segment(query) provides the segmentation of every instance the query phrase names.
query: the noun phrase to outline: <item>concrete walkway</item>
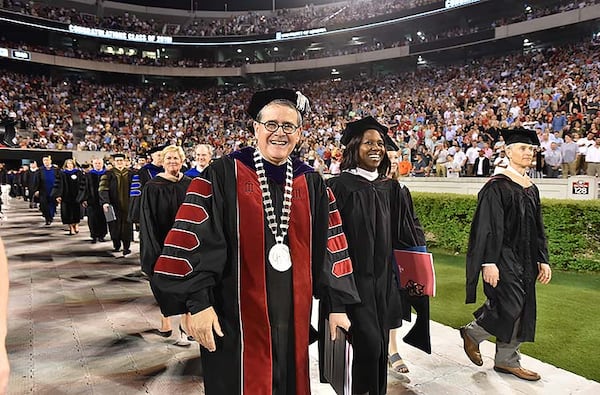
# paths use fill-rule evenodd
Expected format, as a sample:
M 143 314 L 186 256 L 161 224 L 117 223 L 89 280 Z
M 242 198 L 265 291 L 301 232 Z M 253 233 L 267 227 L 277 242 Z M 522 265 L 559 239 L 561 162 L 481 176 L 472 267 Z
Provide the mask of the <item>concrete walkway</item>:
M 175 346 L 176 334 L 167 339 L 158 336 L 151 331 L 159 322 L 159 311 L 150 292 L 148 284 L 139 274 L 139 244 L 133 244 L 133 254 L 125 258 L 111 251 L 111 242 L 90 244 L 88 230 L 83 222 L 79 235 L 69 236 L 58 218 L 52 226 L 44 226 L 39 212 L 28 208 L 27 203 L 15 199 L 6 201 L 3 209 L 5 217 L 0 227 L 0 234 L 7 248 L 10 276 L 9 328 L 7 344 L 12 371 L 9 389 L 9 394 L 204 394 L 198 344 L 187 347 Z M 535 383 L 525 382 L 511 376 L 498 374 L 492 370 L 494 345 L 490 342 L 482 345 L 485 362 L 481 368 L 471 364 L 462 350 L 462 343 L 457 330 L 432 322 L 432 356 L 408 346 L 403 347 L 402 353 L 410 368 L 409 378 L 389 376 L 388 394 L 600 394 L 600 384 L 531 358 L 524 356 L 523 365 L 540 373 L 543 379 Z M 311 345 L 312 394 L 335 394 L 329 386 L 317 382 L 316 349 Z M 174 320 L 175 329 L 179 320 Z

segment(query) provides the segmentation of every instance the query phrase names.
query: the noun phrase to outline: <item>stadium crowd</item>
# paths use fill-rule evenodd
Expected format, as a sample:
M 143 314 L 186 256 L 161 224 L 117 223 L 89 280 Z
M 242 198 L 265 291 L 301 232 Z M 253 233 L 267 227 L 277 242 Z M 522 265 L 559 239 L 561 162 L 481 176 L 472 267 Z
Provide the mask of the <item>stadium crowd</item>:
M 248 12 L 241 15 L 233 15 L 228 18 L 196 18 L 189 23 L 171 32 L 181 35 L 192 36 L 258 35 L 278 32 L 284 32 L 339 25 L 364 20 L 383 15 L 416 8 L 440 1 L 438 0 L 386 0 L 382 1 L 366 0 L 359 0 L 321 7 L 310 6 L 292 9 L 277 9 L 274 15 L 270 12 Z M 153 19 L 144 20 L 132 13 L 127 12 L 122 15 L 110 15 L 102 17 L 72 9 L 57 7 L 35 1 L 3 0 L 3 8 L 41 18 L 67 23 L 99 28 L 149 34 L 165 34 L 167 26 L 174 24 L 169 21 L 160 21 Z
M 1 5 L 5 9 L 36 17 L 82 26 L 148 34 L 212 37 L 219 36 L 247 36 L 267 34 L 278 32 L 298 31 L 316 28 L 340 26 L 381 17 L 387 15 L 394 17 L 403 10 L 403 16 L 407 11 L 438 2 L 440 0 L 386 0 L 382 1 L 366 0 L 358 0 L 317 7 L 310 5 L 302 8 L 286 9 L 277 9 L 275 13 L 250 11 L 243 14 L 235 14 L 228 18 L 195 18 L 183 24 L 167 20 L 145 19 L 127 11 L 121 15 L 107 15 L 102 17 L 72 9 L 53 6 L 41 2 L 14 0 L 2 0 Z M 537 8 L 516 9 L 513 16 L 501 18 L 492 25 L 499 26 L 572 10 L 599 3 L 600 0 L 560 0 L 552 4 Z
M 133 54 L 112 54 L 86 50 L 74 47 L 60 49 L 52 46 L 34 45 L 22 42 L 13 42 L 0 38 L 0 42 L 2 46 L 72 58 L 144 66 L 193 68 L 216 67 L 240 67 L 246 64 L 313 59 L 361 53 L 407 45 L 433 42 L 472 34 L 507 24 L 540 17 L 600 3 L 600 0 L 588 0 L 577 3 L 566 1 L 560 1 L 552 7 L 541 8 L 528 11 L 514 10 L 514 17 L 508 18 L 501 18 L 489 23 L 480 21 L 476 23 L 470 23 L 468 27 L 461 26 L 458 20 L 457 25 L 444 29 L 425 31 L 406 31 L 390 39 L 380 38 L 364 39 L 350 45 L 330 47 L 325 46 L 319 50 L 295 49 L 287 54 L 275 52 L 259 56 L 252 54 L 220 60 L 194 56 L 148 57 L 141 52 Z M 398 41 L 397 36 L 404 37 Z M 239 20 L 240 26 L 245 25 Z M 65 14 L 64 9 L 60 14 Z
M 526 126 L 539 131 L 544 151 L 550 151 L 552 142 L 562 145 L 567 133 L 581 145 L 599 136 L 600 62 L 598 47 L 587 42 L 500 57 L 490 57 L 460 65 L 421 68 L 409 73 L 380 76 L 364 76 L 358 79 L 307 81 L 294 87 L 311 95 L 314 111 L 303 126 L 304 139 L 299 154 L 326 173 L 340 153 L 340 133 L 345 123 L 357 117 L 373 115 L 391 127 L 395 140 L 399 142 L 414 168 L 409 171 L 416 175 L 448 175 L 444 168 L 455 162 L 452 175 L 471 175 L 480 150 L 490 163 L 488 175 L 503 146 L 498 134 L 499 127 Z M 190 151 L 196 144 L 207 143 L 215 148 L 215 158 L 247 144 L 253 138 L 244 111 L 252 88 L 213 87 L 207 90 L 181 90 L 149 85 L 139 86 L 101 85 L 85 80 L 71 81 L 3 72 L 0 83 L 3 94 L 0 105 L 3 113 L 14 111 L 23 131 L 17 145 L 26 148 L 68 149 L 108 152 L 128 152 L 132 159 L 156 145 L 178 144 Z M 585 152 L 582 146 L 577 159 L 580 163 Z M 585 172 L 583 162 L 578 164 L 578 172 Z M 80 139 L 74 137 L 76 129 L 80 131 Z

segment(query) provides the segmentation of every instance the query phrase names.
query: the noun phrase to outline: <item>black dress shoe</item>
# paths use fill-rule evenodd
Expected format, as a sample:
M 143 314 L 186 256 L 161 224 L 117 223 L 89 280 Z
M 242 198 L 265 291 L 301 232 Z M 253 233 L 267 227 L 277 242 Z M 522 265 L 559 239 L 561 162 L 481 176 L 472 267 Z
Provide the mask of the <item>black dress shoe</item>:
M 127 249 L 124 249 L 123 252 L 123 256 L 125 256 L 131 253 L 131 250 Z
M 99 237 L 98 240 L 100 242 L 105 242 L 106 241 L 104 237 Z
M 460 334 L 463 340 L 463 344 L 464 350 L 469 359 L 477 366 L 482 366 L 483 362 L 479 348 L 479 345 L 469 337 L 466 331 L 466 327 L 459 328 Z
M 97 243 L 97 239 L 96 238 L 92 238 L 91 243 L 93 244 Z
M 163 337 L 167 338 L 171 336 L 173 331 L 171 330 L 165 331 L 161 331 L 158 329 L 154 329 L 149 332 L 151 332 L 160 336 Z
M 112 251 L 115 252 L 119 252 L 121 248 L 122 247 L 114 247 Z

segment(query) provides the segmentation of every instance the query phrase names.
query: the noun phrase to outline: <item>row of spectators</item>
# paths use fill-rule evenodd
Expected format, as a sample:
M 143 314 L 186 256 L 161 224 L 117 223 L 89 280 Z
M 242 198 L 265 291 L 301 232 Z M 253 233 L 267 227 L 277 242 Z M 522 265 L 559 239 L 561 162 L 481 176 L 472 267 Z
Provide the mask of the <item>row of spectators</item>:
M 72 58 L 145 66 L 164 67 L 198 68 L 219 67 L 240 67 L 247 64 L 283 61 L 304 60 L 361 53 L 406 45 L 437 41 L 466 35 L 493 28 L 502 24 L 515 22 L 512 20 L 502 19 L 486 25 L 463 27 L 455 26 L 443 31 L 433 32 L 413 32 L 401 40 L 371 39 L 357 44 L 331 48 L 325 47 L 319 50 L 313 50 L 298 48 L 285 55 L 274 52 L 271 56 L 261 57 L 251 55 L 247 57 L 240 57 L 219 61 L 207 58 L 189 57 L 164 57 L 154 58 L 146 57 L 141 53 L 133 55 L 114 55 L 75 48 L 61 49 L 51 47 L 4 41 L 0 43 L 4 46 Z M 595 3 L 600 3 L 600 0 L 590 0 L 586 2 L 558 5 L 551 10 L 547 9 L 537 13 L 532 12 L 527 14 L 529 18 L 545 16 L 553 10 L 559 12 L 567 11 L 575 7 L 581 7 Z
M 109 15 L 101 17 L 91 14 L 32 1 L 12 0 L 2 0 L 1 4 L 6 9 L 41 18 L 90 27 L 149 34 L 178 34 L 188 36 L 246 36 L 302 30 L 348 24 L 386 15 L 394 15 L 401 11 L 413 9 L 437 2 L 439 0 L 358 0 L 319 7 L 311 5 L 301 8 L 276 10 L 274 14 L 270 12 L 251 12 L 222 19 L 218 18 L 196 18 L 182 25 L 173 21 L 149 19 L 145 19 L 128 12 L 121 15 Z M 571 10 L 599 3 L 600 0 L 560 0 L 555 3 L 540 8 L 517 10 L 513 16 L 500 19 L 493 24 L 499 26 Z M 463 35 L 466 28 L 462 27 L 450 34 Z M 426 40 L 436 39 L 429 36 Z
M 475 142 L 492 161 L 499 152 L 497 144 L 499 127 L 526 126 L 559 141 L 566 135 L 576 133 L 582 138 L 598 136 L 600 128 L 600 51 L 590 43 L 578 43 L 537 52 L 486 58 L 461 65 L 427 68 L 397 75 L 371 76 L 333 82 L 329 80 L 308 81 L 295 86 L 312 100 L 313 111 L 303 127 L 304 139 L 299 152 L 308 161 L 316 162 L 326 172 L 340 150 L 339 137 L 345 123 L 354 118 L 373 115 L 391 127 L 393 135 L 413 163 L 418 152 L 434 160 L 436 148 L 441 144 L 465 152 Z M 189 149 L 200 142 L 215 146 L 217 157 L 252 142 L 253 135 L 248 126 L 244 107 L 255 88 L 216 87 L 206 90 L 178 90 L 168 87 L 99 85 L 85 80 L 67 81 L 3 72 L 0 80 L 2 95 L 0 109 L 15 111 L 22 126 L 31 132 L 18 143 L 28 148 L 58 148 L 97 151 L 126 151 L 134 157 L 157 145 L 178 144 Z M 78 142 L 73 139 L 73 118 L 86 133 Z
M 254 35 L 302 30 L 318 27 L 327 27 L 365 20 L 383 15 L 411 9 L 440 1 L 438 0 L 355 0 L 322 7 L 308 6 L 301 8 L 276 10 L 274 14 L 270 12 L 250 12 L 240 15 L 233 15 L 228 18 L 196 18 L 175 31 L 180 31 L 183 36 L 209 36 Z M 77 10 L 51 6 L 46 4 L 32 1 L 12 0 L 2 0 L 3 8 L 37 17 L 90 27 L 149 34 L 165 34 L 167 26 L 174 25 L 173 21 L 160 21 L 153 19 L 144 20 L 132 13 L 100 17 L 87 13 L 82 13 Z

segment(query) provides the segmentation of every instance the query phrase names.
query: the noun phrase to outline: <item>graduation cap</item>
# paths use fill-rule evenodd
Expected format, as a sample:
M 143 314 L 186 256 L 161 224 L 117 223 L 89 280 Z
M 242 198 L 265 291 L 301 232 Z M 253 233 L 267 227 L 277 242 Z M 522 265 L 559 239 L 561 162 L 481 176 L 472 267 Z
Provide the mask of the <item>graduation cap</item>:
M 164 146 L 156 146 L 149 149 L 146 153 L 149 155 L 150 155 L 156 152 L 162 151 L 166 146 L 162 145 Z
M 295 104 L 297 109 L 303 116 L 310 111 L 310 107 L 308 99 L 298 91 L 282 88 L 274 89 L 256 92 L 252 97 L 247 109 L 247 112 L 255 121 L 260 111 L 268 104 L 275 100 L 286 100 Z
M 359 120 L 347 123 L 340 140 L 343 145 L 347 146 L 351 139 L 356 136 L 360 136 L 367 130 L 377 130 L 383 138 L 387 150 L 393 151 L 397 151 L 400 149 L 397 145 L 389 136 L 387 127 L 379 123 L 376 119 L 371 116 L 368 116 Z
M 84 169 L 86 169 L 90 167 L 92 165 L 89 163 L 85 162 L 81 164 L 81 168 Z
M 523 128 L 518 128 L 514 129 L 502 129 L 501 134 L 507 146 L 514 143 L 522 143 L 539 146 L 540 144 L 537 134 L 534 130 L 531 130 Z
M 114 159 L 119 159 L 117 158 L 125 159 L 125 154 L 121 153 L 114 153 L 116 154 L 111 154 L 111 157 Z

